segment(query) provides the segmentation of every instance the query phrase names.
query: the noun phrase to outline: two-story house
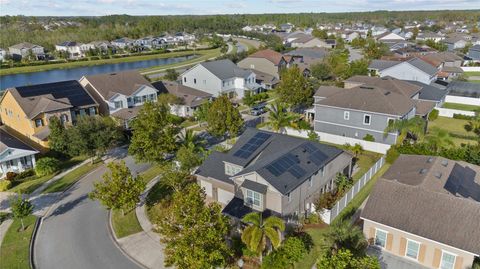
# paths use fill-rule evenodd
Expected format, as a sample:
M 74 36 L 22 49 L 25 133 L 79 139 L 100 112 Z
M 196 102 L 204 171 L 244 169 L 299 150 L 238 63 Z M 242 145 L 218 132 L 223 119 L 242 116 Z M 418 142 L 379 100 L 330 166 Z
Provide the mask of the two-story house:
M 315 211 L 314 202 L 322 192 L 329 191 L 335 187 L 334 180 L 338 172 L 350 176 L 352 156 L 342 150 L 335 147 L 290 136 L 249 128 L 239 138 L 237 142 L 228 153 L 213 152 L 196 171 L 197 181 L 204 190 L 209 201 L 216 201 L 224 206 L 223 212 L 228 215 L 239 219 L 249 212 L 259 212 L 278 215 L 287 218 L 294 218 Z
M 261 89 L 260 85 L 256 83 L 256 74 L 250 70 L 241 68 L 234 64 L 231 60 L 226 59 L 224 60 L 220 60 L 200 63 L 185 72 L 181 75 L 181 81 L 183 85 L 212 94 L 213 97 L 217 97 L 223 94 L 227 95 L 231 98 L 236 98 L 241 99 L 245 96 L 245 91 L 251 91 L 256 93 Z
M 270 49 L 266 49 L 254 53 L 250 55 L 246 58 L 240 61 L 237 65 L 242 68 L 256 70 L 274 76 L 278 79 L 282 70 L 288 67 L 291 61 L 287 61 L 285 57 L 280 53 Z
M 48 148 L 48 137 L 50 130 L 48 127 L 50 117 L 56 116 L 66 125 L 73 124 L 79 116 L 90 115 L 96 115 L 98 105 L 86 90 L 82 87 L 78 81 L 72 80 L 52 83 L 40 84 L 11 88 L 7 89 L 0 100 L 1 118 L 8 131 L 18 136 L 22 136 L 34 142 L 44 148 Z
M 6 176 L 7 172 L 12 172 L 19 173 L 31 168 L 34 168 L 35 164 L 35 154 L 39 153 L 39 152 L 26 144 L 5 131 L 5 127 L 0 127 L 0 179 Z
M 376 60 L 373 60 L 370 64 L 368 68 L 371 75 L 382 77 L 388 76 L 403 80 L 409 80 L 418 81 L 426 84 L 430 84 L 436 80 L 438 71 L 436 68 L 424 61 L 418 58 L 411 58 L 411 59 L 404 61 Z
M 128 127 L 128 122 L 137 116 L 139 107 L 148 101 L 157 102 L 157 91 L 155 87 L 137 71 L 126 71 L 124 72 L 112 73 L 84 76 L 79 81 L 98 103 L 100 115 L 112 116 L 122 121 L 123 126 Z
M 44 49 L 42 46 L 33 44 L 27 42 L 23 42 L 9 47 L 9 52 L 11 56 L 15 59 L 20 59 L 29 56 L 31 52 L 32 53 L 36 59 L 41 59 L 45 57 L 45 54 Z
M 111 41 L 111 45 L 115 47 L 123 49 L 133 46 L 135 42 L 135 40 L 130 38 L 124 37 L 122 38 L 121 38 Z
M 391 145 L 395 143 L 398 135 L 396 132 L 386 133 L 384 131 L 391 121 L 407 119 L 414 117 L 417 113 L 416 109 L 418 97 L 421 87 L 398 80 L 390 78 L 385 79 L 364 77 L 359 76 L 354 80 L 347 80 L 345 83 L 345 88 L 341 88 L 328 86 L 321 86 L 314 95 L 315 100 L 314 107 L 315 112 L 314 125 L 314 129 L 320 137 L 320 140 L 332 141 L 332 139 L 338 143 L 344 144 L 343 137 L 351 138 L 361 141 L 369 137 L 373 137 L 375 142 L 383 144 Z M 434 104 L 431 104 L 433 110 Z
M 442 157 L 414 155 L 401 155 L 383 176 L 378 181 L 372 191 L 361 214 L 363 222 L 363 231 L 371 246 L 371 252 L 377 255 L 388 268 L 396 268 L 471 269 L 475 260 L 480 257 L 480 167 L 466 162 L 449 160 Z M 399 263 L 404 266 L 398 268 Z
M 463 58 L 459 56 L 452 52 L 440 52 L 436 53 L 428 54 L 419 58 L 435 67 L 439 70 L 438 77 L 445 80 L 454 78 L 460 75 L 464 72 L 462 68 L 463 62 Z
M 85 44 L 72 41 L 66 41 L 59 44 L 55 45 L 55 50 L 63 52 L 67 52 L 70 58 L 77 58 L 84 57 L 86 52 L 91 49 L 95 49 L 95 47 L 92 43 Z

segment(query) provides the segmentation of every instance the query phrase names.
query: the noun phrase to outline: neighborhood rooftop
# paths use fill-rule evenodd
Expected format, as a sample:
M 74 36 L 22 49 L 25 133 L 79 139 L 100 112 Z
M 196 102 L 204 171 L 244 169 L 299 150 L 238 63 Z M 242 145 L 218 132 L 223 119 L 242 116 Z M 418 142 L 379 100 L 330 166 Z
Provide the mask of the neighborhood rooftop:
M 115 73 L 111 73 L 94 75 L 89 75 L 85 76 L 85 77 L 95 89 L 98 93 L 102 95 L 105 99 L 109 99 L 117 93 L 129 96 L 139 89 L 142 85 L 153 87 L 147 79 L 141 75 L 138 71 L 134 70 L 135 71 L 127 71 Z M 87 87 L 91 87 L 88 84 Z
M 231 61 L 227 59 L 223 59 L 225 60 L 219 60 L 207 62 L 204 62 L 200 63 L 200 64 L 216 76 L 221 79 L 226 79 L 236 77 L 240 77 L 244 78 L 249 76 L 250 75 L 252 71 L 246 69 L 240 68 Z

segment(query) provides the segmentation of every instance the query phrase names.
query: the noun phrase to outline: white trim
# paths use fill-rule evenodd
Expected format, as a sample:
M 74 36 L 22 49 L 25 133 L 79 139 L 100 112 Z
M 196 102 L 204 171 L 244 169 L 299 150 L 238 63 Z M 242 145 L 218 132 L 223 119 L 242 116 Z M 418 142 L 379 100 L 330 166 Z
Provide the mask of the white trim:
M 422 239 L 430 241 L 447 247 L 464 252 L 470 254 L 470 255 L 478 257 L 479 255 L 465 250 L 442 243 L 438 241 L 433 240 L 425 237 L 414 234 L 403 230 L 386 225 L 363 217 L 359 217 L 361 218 L 359 219 L 366 220 L 375 224 L 387 227 L 393 230 L 394 230 L 410 235 L 418 237 Z
M 382 131 L 374 130 L 360 127 L 348 125 L 341 124 L 330 122 L 318 120 L 314 120 L 314 121 L 323 123 L 335 125 L 339 126 L 346 127 L 353 129 L 358 129 L 368 131 L 379 133 L 383 134 L 384 132 Z M 389 132 L 388 134 L 393 135 L 398 135 L 397 133 L 393 133 Z
M 364 114 L 363 117 L 363 125 L 367 125 L 369 126 L 371 125 L 372 117 L 370 114 Z M 369 120 L 367 124 L 365 121 L 365 120 L 368 115 Z
M 456 260 L 458 255 L 450 252 L 443 249 L 442 248 L 442 253 L 440 261 L 440 267 L 438 268 L 442 268 L 443 258 L 445 253 L 450 255 L 454 256 L 453 267 L 450 269 L 455 269 L 455 265 L 457 260 Z
M 405 252 L 404 257 L 405 257 L 412 260 L 417 261 L 418 261 L 418 257 L 420 253 L 420 250 L 422 243 L 411 239 L 407 238 L 407 242 L 405 246 Z M 408 249 L 408 243 L 411 242 L 418 244 L 418 248 L 416 258 L 411 257 L 407 255 Z
M 389 232 L 385 230 L 380 229 L 376 227 L 375 228 L 374 245 L 377 247 L 379 247 L 383 249 L 386 248 L 388 240 L 388 236 Z M 380 231 L 385 233 L 385 245 L 384 247 L 376 244 L 377 232 Z

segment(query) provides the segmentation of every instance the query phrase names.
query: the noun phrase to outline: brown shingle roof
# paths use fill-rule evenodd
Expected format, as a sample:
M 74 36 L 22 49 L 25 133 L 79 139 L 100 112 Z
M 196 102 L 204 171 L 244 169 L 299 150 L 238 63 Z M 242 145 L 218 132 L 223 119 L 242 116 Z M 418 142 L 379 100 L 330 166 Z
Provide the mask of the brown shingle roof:
M 138 114 L 139 111 L 142 106 L 135 106 L 137 107 L 128 108 L 124 108 L 117 111 L 112 114 L 111 116 L 119 119 L 125 120 L 129 120 L 135 118 Z
M 420 91 L 423 87 L 413 84 L 400 80 L 390 77 L 385 77 L 379 78 L 381 77 L 361 76 L 357 75 L 350 78 L 345 81 L 350 82 L 358 82 L 367 85 L 379 87 L 393 91 L 397 93 L 402 94 L 408 97 L 412 97 Z
M 446 189 L 453 175 L 464 177 L 471 177 L 471 171 L 475 171 L 476 195 L 479 195 L 480 173 L 480 167 L 463 162 L 456 162 L 440 157 L 435 157 L 415 155 L 401 155 L 397 160 L 377 183 L 372 192 L 360 217 L 373 221 L 444 244 L 474 253 L 480 253 L 480 230 L 477 225 L 480 221 L 480 202 L 453 194 Z M 462 173 L 464 169 L 469 171 L 468 175 Z
M 167 92 L 176 96 L 183 99 L 185 105 L 192 107 L 198 106 L 209 100 L 212 96 L 211 94 L 189 87 L 183 85 L 175 82 L 167 81 L 159 81 L 152 83 L 154 87 L 161 92 L 165 93 Z
M 429 113 L 435 108 L 436 102 L 429 101 L 423 100 L 415 100 L 416 106 L 416 115 L 423 116 L 427 115 Z
M 274 64 L 277 65 L 280 63 L 283 57 L 284 56 L 280 53 L 270 49 L 268 49 L 264 50 L 258 51 L 247 57 L 260 58 L 264 58 L 268 60 Z
M 329 97 L 341 91 L 345 90 L 345 89 L 333 86 L 320 86 L 313 96 L 318 97 Z
M 433 65 L 433 66 L 437 66 L 444 62 L 462 61 L 461 57 L 451 52 L 441 52 L 437 53 L 433 53 L 418 57 L 425 61 Z
M 124 72 L 113 73 L 94 75 L 86 76 L 84 77 L 100 94 L 105 100 L 109 99 L 117 93 L 129 96 L 139 89 L 142 85 L 148 86 L 154 88 L 152 84 L 146 79 L 137 71 L 126 71 Z

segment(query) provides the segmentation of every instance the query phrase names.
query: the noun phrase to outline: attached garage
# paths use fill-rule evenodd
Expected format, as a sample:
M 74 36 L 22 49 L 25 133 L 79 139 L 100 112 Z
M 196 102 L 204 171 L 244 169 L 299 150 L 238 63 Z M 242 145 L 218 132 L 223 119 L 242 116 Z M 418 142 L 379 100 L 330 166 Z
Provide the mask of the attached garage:
M 200 180 L 200 184 L 201 188 L 203 188 L 204 189 L 207 196 L 209 197 L 213 197 L 212 186 L 212 184 L 203 180 Z
M 234 198 L 234 194 L 231 192 L 218 188 L 217 190 L 218 198 L 218 202 L 226 205 Z

